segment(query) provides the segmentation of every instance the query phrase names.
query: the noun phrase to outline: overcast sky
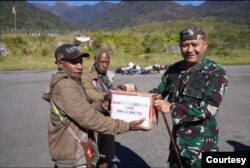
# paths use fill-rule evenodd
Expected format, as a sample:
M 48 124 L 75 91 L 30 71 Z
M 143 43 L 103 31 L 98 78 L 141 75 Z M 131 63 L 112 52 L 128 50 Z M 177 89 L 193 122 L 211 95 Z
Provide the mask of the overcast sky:
M 100 1 L 64 1 L 67 3 L 73 6 L 91 5 L 93 5 L 99 2 Z M 197 6 L 205 2 L 206 1 L 173 1 L 181 5 L 191 4 L 195 6 Z M 27 2 L 32 2 L 45 4 L 50 5 L 54 5 L 56 1 L 39 1 L 35 0 L 37 1 L 29 1 Z M 108 2 L 119 3 L 119 1 L 106 1 Z

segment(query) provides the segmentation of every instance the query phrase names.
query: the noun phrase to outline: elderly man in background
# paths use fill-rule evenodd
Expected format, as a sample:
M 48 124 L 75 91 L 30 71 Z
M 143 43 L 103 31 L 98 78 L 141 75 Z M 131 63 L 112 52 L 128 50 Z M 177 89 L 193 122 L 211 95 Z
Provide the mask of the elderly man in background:
M 106 100 L 109 101 L 109 96 L 110 92 L 113 88 L 113 79 L 115 75 L 110 71 L 108 70 L 110 62 L 110 53 L 108 49 L 106 48 L 98 48 L 94 56 L 94 61 L 93 66 L 89 68 L 88 72 L 84 72 L 82 76 L 82 83 L 86 92 L 87 98 L 90 104 L 91 103 L 102 102 Z M 106 168 L 108 167 L 108 163 L 115 157 L 115 139 L 114 135 L 110 135 L 99 133 L 98 132 L 97 138 L 97 142 L 100 154 L 100 158 L 98 162 L 98 167 L 101 168 Z M 108 116 L 110 116 L 109 112 L 105 112 L 107 113 L 103 113 L 103 115 Z

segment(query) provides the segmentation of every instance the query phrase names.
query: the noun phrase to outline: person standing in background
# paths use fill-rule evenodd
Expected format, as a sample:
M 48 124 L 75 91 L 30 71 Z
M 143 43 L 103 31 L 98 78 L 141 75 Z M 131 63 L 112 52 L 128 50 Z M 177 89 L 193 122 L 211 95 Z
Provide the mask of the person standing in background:
M 110 59 L 110 53 L 108 49 L 106 48 L 98 48 L 94 56 L 94 61 L 93 66 L 89 68 L 88 72 L 84 72 L 82 76 L 82 83 L 86 92 L 87 98 L 89 102 L 90 103 L 94 103 L 106 101 L 109 101 L 110 97 L 110 93 L 113 88 L 113 79 L 115 75 L 111 71 L 107 70 L 109 69 Z M 115 136 L 106 134 L 98 133 L 97 137 L 97 141 L 98 147 L 100 154 L 100 158 L 98 162 L 98 167 L 101 168 L 106 168 L 108 167 L 108 163 L 115 157 Z M 110 116 L 109 112 L 105 113 L 102 114 L 106 116 Z

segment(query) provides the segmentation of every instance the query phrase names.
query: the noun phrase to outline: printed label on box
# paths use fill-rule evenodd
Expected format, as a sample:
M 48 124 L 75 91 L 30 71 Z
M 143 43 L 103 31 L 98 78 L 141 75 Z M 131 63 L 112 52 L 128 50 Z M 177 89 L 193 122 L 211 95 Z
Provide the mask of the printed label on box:
M 154 126 L 154 123 L 152 123 L 153 119 L 152 118 L 155 114 L 154 108 L 152 106 L 152 94 L 142 94 L 135 92 L 114 91 L 112 91 L 111 108 L 111 117 L 115 119 L 120 119 L 129 122 L 134 120 L 138 120 L 144 118 L 145 120 L 142 124 L 143 127 L 150 128 Z

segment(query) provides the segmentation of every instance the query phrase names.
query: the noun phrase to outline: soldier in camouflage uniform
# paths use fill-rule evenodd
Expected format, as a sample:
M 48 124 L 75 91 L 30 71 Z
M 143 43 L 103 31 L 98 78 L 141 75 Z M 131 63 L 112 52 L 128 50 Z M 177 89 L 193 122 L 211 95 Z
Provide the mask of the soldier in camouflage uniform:
M 218 129 L 216 120 L 216 116 L 224 94 L 228 86 L 228 81 L 225 70 L 218 64 L 208 59 L 204 54 L 207 47 L 207 43 L 205 40 L 205 34 L 201 29 L 195 28 L 189 28 L 180 32 L 180 41 L 179 45 L 184 59 L 170 66 L 162 77 L 160 82 L 156 90 L 161 96 L 162 100 L 156 100 L 154 103 L 157 110 L 166 113 L 171 113 L 173 128 L 172 133 L 181 156 L 182 163 L 184 167 L 201 167 L 201 162 L 202 152 L 214 152 L 218 151 Z M 177 158 L 171 145 L 170 146 L 170 153 L 168 161 L 170 163 L 170 167 L 178 167 L 178 163 Z M 167 100 L 163 100 L 167 96 L 168 96 Z

